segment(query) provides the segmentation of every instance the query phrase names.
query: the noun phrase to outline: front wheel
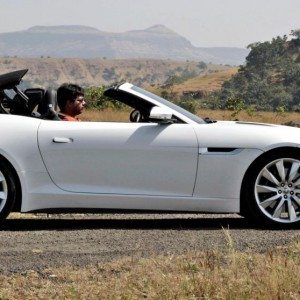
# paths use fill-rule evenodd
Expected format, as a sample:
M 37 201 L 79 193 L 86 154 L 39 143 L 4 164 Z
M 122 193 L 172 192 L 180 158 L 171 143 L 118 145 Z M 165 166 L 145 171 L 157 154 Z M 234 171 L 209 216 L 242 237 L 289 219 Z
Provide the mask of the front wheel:
M 256 163 L 251 169 L 246 178 L 244 187 L 242 193 L 242 213 L 251 220 L 261 224 L 274 225 L 279 225 L 282 227 L 289 227 L 300 223 L 300 154 L 285 152 L 280 154 L 270 154 L 270 156 Z
M 16 187 L 13 175 L 10 169 L 6 164 L 1 161 L 0 162 L 0 221 L 4 220 L 7 216 L 10 213 L 15 201 L 16 195 Z

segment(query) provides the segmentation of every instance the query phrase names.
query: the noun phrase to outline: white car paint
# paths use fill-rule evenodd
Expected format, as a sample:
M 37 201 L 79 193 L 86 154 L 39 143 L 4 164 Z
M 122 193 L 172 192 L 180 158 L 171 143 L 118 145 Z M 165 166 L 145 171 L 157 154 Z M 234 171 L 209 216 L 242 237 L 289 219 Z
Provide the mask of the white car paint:
M 272 124 L 264 124 L 247 122 L 231 121 L 219 121 L 215 123 L 197 125 L 196 133 L 199 141 L 199 147 L 202 148 L 207 146 L 212 147 L 221 147 L 244 148 L 253 148 L 265 151 L 278 147 L 290 146 L 293 147 L 300 147 L 300 139 L 299 128 L 292 127 Z
M 4 157 L 13 165 L 20 179 L 22 191 L 22 212 L 56 208 L 84 208 L 127 209 L 214 212 L 239 212 L 241 183 L 250 164 L 264 152 L 274 148 L 287 146 L 300 147 L 300 129 L 283 126 L 237 122 L 198 123 L 172 108 L 174 115 L 186 123 L 180 124 L 135 123 L 68 122 L 50 121 L 11 115 L 0 115 L 1 140 L 0 145 L 0 155 Z M 132 85 L 127 83 L 118 88 L 143 98 L 157 106 L 170 110 L 168 106 L 132 90 Z M 229 152 L 213 152 L 210 148 L 236 148 Z
M 187 124 L 162 125 L 147 123 L 120 123 L 68 122 L 62 127 L 60 121 L 48 121 L 41 124 L 38 134 L 38 141 L 42 156 L 48 171 L 54 183 L 64 191 L 103 194 L 122 194 L 160 196 L 192 196 L 197 169 L 198 151 L 198 145 L 196 135 L 192 127 Z M 72 142 L 56 143 L 52 141 L 56 138 L 67 138 Z

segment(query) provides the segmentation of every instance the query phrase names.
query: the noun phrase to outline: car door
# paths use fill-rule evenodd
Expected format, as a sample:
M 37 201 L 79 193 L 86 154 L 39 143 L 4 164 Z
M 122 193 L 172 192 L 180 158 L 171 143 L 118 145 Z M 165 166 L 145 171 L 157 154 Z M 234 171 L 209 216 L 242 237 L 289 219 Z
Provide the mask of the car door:
M 43 121 L 38 132 L 38 142 L 43 160 L 51 178 L 58 187 L 66 191 L 83 193 L 106 194 L 149 195 L 174 196 L 191 196 L 193 192 L 197 170 L 198 146 L 195 132 L 190 124 L 178 124 L 162 125 L 151 123 L 117 123 L 95 122 L 75 122 Z

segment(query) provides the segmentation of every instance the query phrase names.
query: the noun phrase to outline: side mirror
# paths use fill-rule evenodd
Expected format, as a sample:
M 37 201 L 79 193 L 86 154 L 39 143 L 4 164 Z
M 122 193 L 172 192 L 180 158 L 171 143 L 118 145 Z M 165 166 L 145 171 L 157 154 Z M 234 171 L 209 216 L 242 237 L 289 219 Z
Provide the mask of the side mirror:
M 155 106 L 151 109 L 149 119 L 152 121 L 163 124 L 167 124 L 174 123 L 175 120 L 172 117 L 172 111 L 168 109 L 156 106 Z

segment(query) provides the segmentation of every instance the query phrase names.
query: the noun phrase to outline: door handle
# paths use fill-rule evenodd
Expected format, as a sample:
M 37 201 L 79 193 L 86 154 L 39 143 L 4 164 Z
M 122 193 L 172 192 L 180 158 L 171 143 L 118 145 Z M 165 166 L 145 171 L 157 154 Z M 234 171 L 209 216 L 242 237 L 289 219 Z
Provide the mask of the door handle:
M 69 143 L 73 142 L 73 139 L 72 138 L 60 137 L 54 137 L 53 140 L 54 143 Z

